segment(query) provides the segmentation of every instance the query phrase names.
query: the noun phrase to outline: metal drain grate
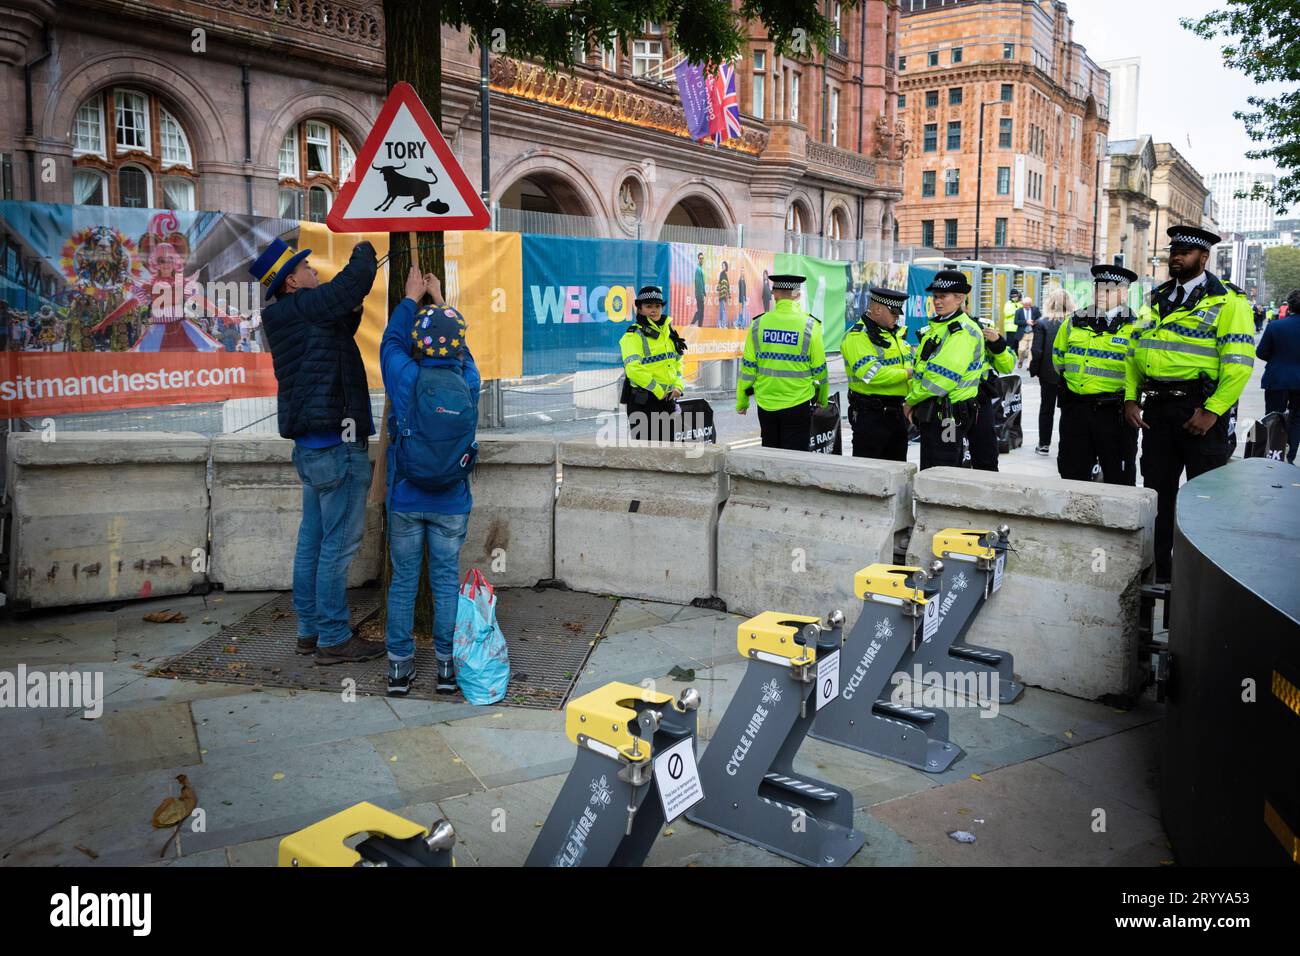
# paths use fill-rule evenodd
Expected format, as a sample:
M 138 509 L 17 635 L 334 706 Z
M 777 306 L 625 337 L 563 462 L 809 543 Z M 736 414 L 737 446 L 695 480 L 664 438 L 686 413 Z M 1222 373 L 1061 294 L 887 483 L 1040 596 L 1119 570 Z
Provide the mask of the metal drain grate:
M 498 618 L 509 649 L 511 676 L 503 705 L 546 710 L 561 709 L 579 677 L 598 635 L 603 632 L 617 599 L 554 588 L 538 589 L 523 588 L 498 591 Z M 358 694 L 386 694 L 386 660 L 382 658 L 362 663 L 315 666 L 311 657 L 295 654 L 297 623 L 290 594 L 284 592 L 196 647 L 158 667 L 151 676 L 338 692 L 345 677 L 355 680 Z M 417 679 L 407 698 L 464 702 L 460 695 L 437 695 L 432 686 L 437 663 L 432 645 L 426 638 L 416 646 Z M 379 591 L 369 588 L 349 591 L 351 622 L 355 627 L 378 611 Z

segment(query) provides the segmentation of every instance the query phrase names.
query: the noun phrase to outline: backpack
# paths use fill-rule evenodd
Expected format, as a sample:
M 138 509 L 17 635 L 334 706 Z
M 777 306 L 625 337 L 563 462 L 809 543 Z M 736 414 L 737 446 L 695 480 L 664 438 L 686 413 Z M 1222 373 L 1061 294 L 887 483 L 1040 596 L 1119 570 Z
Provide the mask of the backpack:
M 450 367 L 422 367 L 413 386 L 407 419 L 397 421 L 397 433 L 394 438 L 397 481 L 405 480 L 426 491 L 436 492 L 449 488 L 468 476 L 477 460 L 478 445 L 475 439 L 478 417 L 478 405 L 461 369 Z

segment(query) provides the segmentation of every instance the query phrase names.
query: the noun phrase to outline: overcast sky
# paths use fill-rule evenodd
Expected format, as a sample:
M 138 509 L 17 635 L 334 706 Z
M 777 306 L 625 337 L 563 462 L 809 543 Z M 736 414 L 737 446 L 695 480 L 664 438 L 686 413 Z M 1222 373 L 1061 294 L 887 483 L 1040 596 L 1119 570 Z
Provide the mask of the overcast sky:
M 1094 62 L 1135 57 L 1141 58 L 1137 132 L 1151 134 L 1156 142 L 1171 142 L 1202 175 L 1238 169 L 1278 172 L 1271 162 L 1246 160 L 1243 153 L 1253 147 L 1241 122 L 1232 116 L 1233 110 L 1249 108 L 1245 98 L 1256 93 L 1275 94 L 1283 85 L 1261 88 L 1243 74 L 1224 66 L 1220 52 L 1223 40 L 1206 41 L 1178 25 L 1180 17 L 1198 17 L 1227 4 L 1218 0 L 1067 0 L 1069 15 L 1074 21 L 1074 40 L 1084 45 Z

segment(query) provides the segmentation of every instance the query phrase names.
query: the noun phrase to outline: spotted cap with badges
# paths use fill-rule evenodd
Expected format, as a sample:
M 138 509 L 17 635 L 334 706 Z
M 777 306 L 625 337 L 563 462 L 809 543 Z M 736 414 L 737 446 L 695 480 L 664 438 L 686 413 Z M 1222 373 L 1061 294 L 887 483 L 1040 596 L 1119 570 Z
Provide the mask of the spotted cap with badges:
M 869 287 L 869 302 L 878 303 L 897 313 L 903 311 L 907 298 L 907 293 L 880 287 Z
M 957 270 L 944 269 L 938 272 L 925 291 L 929 293 L 968 293 L 972 290 L 969 282 L 964 274 Z
M 795 291 L 806 281 L 806 277 L 801 275 L 789 274 L 774 274 L 769 277 L 773 290 Z
M 1209 231 L 1188 225 L 1178 225 L 1167 228 L 1167 233 L 1172 246 L 1181 245 L 1187 245 L 1209 250 L 1221 241 L 1221 237 Z
M 1120 266 L 1111 264 L 1099 264 L 1091 267 L 1094 283 L 1129 284 L 1139 279 L 1136 273 Z
M 649 285 L 641 287 L 634 301 L 635 305 L 648 304 L 665 304 L 665 299 L 661 288 L 654 285 Z
M 456 309 L 446 306 L 428 305 L 418 311 L 411 334 L 413 341 L 413 354 L 418 357 L 436 358 L 461 358 L 465 347 L 466 320 Z

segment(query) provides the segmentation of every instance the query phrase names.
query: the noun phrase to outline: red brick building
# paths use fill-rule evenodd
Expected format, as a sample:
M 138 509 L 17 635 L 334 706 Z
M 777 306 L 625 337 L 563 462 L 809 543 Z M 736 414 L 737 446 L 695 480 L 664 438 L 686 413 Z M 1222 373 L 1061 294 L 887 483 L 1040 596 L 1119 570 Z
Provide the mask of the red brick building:
M 1072 23 L 1065 3 L 1052 0 L 901 0 L 898 113 L 906 124 L 905 197 L 898 210 L 901 244 L 931 247 L 957 259 L 978 256 L 987 261 L 1083 269 L 1092 263 L 1095 216 L 1106 214 L 1097 208 L 1098 161 L 1106 155 L 1109 77 L 1072 38 Z M 980 174 L 980 118 L 983 122 L 982 178 Z M 977 195 L 981 237 L 976 241 Z
M 322 220 L 384 98 L 382 14 L 379 3 L 344 0 L 178 0 L 125 4 L 108 0 L 10 0 L 0 4 L 0 89 L 11 108 L 0 113 L 0 165 L 4 198 L 218 210 Z M 830 51 L 780 59 L 757 27 L 736 70 L 745 134 L 720 149 L 690 141 L 672 80 L 674 52 L 664 31 L 652 23 L 622 49 L 587 49 L 572 72 L 560 77 L 503 57 L 492 57 L 492 197 L 517 216 L 566 216 L 594 235 L 672 238 L 676 228 L 717 230 L 719 240 L 888 256 L 895 229 L 893 210 L 902 193 L 901 141 L 895 133 L 897 5 L 886 0 L 866 0 L 852 11 L 827 3 L 841 33 Z M 463 34 L 444 29 L 443 131 L 476 188 L 480 173 L 478 60 Z M 827 240 L 825 244 L 786 237 L 786 232 Z

